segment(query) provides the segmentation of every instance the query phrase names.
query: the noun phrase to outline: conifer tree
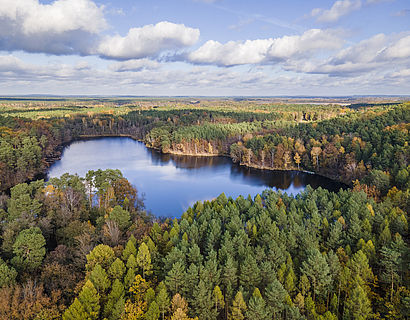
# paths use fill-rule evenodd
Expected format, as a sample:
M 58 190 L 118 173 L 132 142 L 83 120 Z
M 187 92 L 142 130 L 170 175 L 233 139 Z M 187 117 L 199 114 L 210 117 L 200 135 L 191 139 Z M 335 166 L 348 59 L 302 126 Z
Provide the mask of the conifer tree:
M 41 264 L 45 255 L 46 251 L 45 246 L 46 242 L 44 237 L 38 227 L 32 227 L 24 230 L 19 233 L 13 245 L 13 250 L 14 256 L 12 260 L 13 265 L 20 271 L 35 271 Z
M 175 293 L 174 294 L 178 292 L 178 290 L 182 284 L 184 273 L 184 267 L 182 263 L 183 262 L 177 261 L 179 262 L 174 263 L 171 270 L 168 273 L 165 279 L 165 281 L 167 285 L 171 292 Z
M 381 275 L 381 280 L 389 285 L 390 297 L 390 303 L 393 299 L 394 289 L 394 284 L 398 282 L 400 278 L 399 274 L 401 262 L 401 254 L 400 252 L 389 247 L 384 246 L 380 251 L 381 255 L 381 259 L 380 263 L 383 271 Z
M 267 305 L 267 307 L 270 313 L 274 315 L 277 313 L 281 313 L 284 310 L 285 306 L 285 301 L 287 294 L 286 290 L 285 290 L 280 282 L 276 279 L 274 279 L 272 283 L 265 289 L 265 293 Z
M 221 290 L 219 286 L 215 286 L 214 290 L 213 291 L 213 296 L 216 313 L 217 314 L 218 314 L 220 310 L 224 308 L 225 304 L 223 295 Z
M 124 284 L 126 288 L 132 287 L 131 286 L 135 278 L 135 269 L 133 268 L 129 268 L 124 278 Z
M 205 283 L 205 282 L 202 278 L 194 291 L 193 304 L 195 314 L 201 319 L 207 320 L 211 320 L 216 319 L 217 313 L 213 306 L 214 302 L 211 288 L 209 287 L 209 283 Z
M 306 314 L 308 319 L 315 319 L 317 314 L 316 313 L 316 306 L 314 301 L 309 293 L 305 300 L 305 306 Z
M 246 303 L 245 302 L 241 291 L 239 291 L 236 295 L 231 308 L 231 311 L 228 315 L 228 319 L 231 320 L 244 320 L 245 318 L 245 313 L 247 309 Z
M 224 285 L 226 294 L 229 300 L 233 298 L 234 290 L 236 288 L 237 280 L 237 269 L 234 262 L 233 258 L 229 255 L 227 258 L 225 265 L 222 271 L 222 284 Z
M 154 301 L 152 301 L 152 302 L 149 306 L 148 310 L 145 315 L 145 319 L 148 320 L 158 320 L 160 316 L 160 312 L 158 304 Z
M 248 306 L 248 308 L 246 312 L 246 315 L 248 319 L 257 320 L 268 320 L 269 318 L 268 312 L 267 312 L 266 308 L 266 304 L 258 288 L 255 288 L 255 289 L 252 296 L 249 301 Z
M 111 211 L 108 216 L 108 219 L 115 222 L 122 231 L 124 231 L 129 227 L 131 223 L 130 218 L 130 214 L 129 212 L 118 205 L 117 204 Z
M 128 258 L 126 266 L 129 269 L 134 269 L 134 270 L 136 269 L 138 265 L 135 257 L 132 253 Z
M 386 224 L 378 239 L 379 241 L 379 245 L 382 246 L 388 245 L 390 243 L 392 236 L 391 238 L 391 233 L 388 222 Z
M 310 282 L 306 274 L 302 274 L 299 280 L 299 289 L 304 297 L 305 296 L 306 296 L 310 289 Z
M 136 258 L 136 262 L 139 268 L 142 269 L 142 275 L 145 280 L 145 276 L 152 274 L 152 270 L 151 257 L 148 247 L 144 242 L 142 242 L 138 250 L 138 252 Z
M 84 308 L 78 299 L 79 298 L 75 298 L 75 299 L 71 306 L 67 309 L 63 315 L 63 320 L 80 320 L 87 319 L 88 316 Z
M 0 288 L 14 284 L 17 276 L 17 272 L 14 268 L 10 266 L 10 268 L 0 257 Z
M 137 254 L 137 251 L 135 245 L 135 241 L 134 243 L 135 237 L 134 239 L 130 238 L 127 243 L 126 246 L 123 251 L 121 257 L 124 262 L 127 262 L 130 256 L 130 255 L 134 255 L 134 258 Z
M 93 284 L 98 293 L 101 295 L 110 287 L 110 281 L 108 278 L 106 271 L 98 264 L 96 264 L 96 265 L 90 274 L 89 279 Z
M 240 279 L 240 285 L 244 287 L 245 288 L 247 292 L 251 292 L 251 288 L 255 288 L 254 287 L 259 284 L 260 278 L 259 268 L 255 259 L 252 255 L 247 255 L 241 266 L 240 271 L 239 277 Z
M 121 259 L 117 258 L 111 265 L 108 270 L 108 275 L 109 275 L 111 279 L 118 279 L 122 280 L 123 277 L 125 273 L 126 269 L 124 262 Z
M 145 299 L 145 301 L 148 305 L 153 301 L 155 301 L 155 292 L 153 288 L 148 288 L 145 294 L 144 301 Z
M 302 267 L 301 269 L 302 273 L 306 275 L 311 281 L 313 290 L 313 299 L 315 302 L 315 296 L 320 295 L 325 293 L 331 281 L 330 272 L 328 264 L 326 260 L 323 256 L 318 249 L 313 249 L 308 251 L 308 255 L 307 260 L 302 263 Z
M 369 318 L 371 314 L 371 304 L 369 299 L 367 296 L 366 292 L 360 284 L 359 285 L 360 281 L 356 281 L 357 285 L 353 289 L 346 302 L 347 313 L 351 318 L 360 320 L 364 320 Z
M 165 316 L 169 309 L 170 303 L 166 288 L 164 285 L 159 291 L 156 300 L 157 304 L 159 308 L 159 310 L 162 316 L 162 320 L 164 320 Z
M 108 318 L 108 320 L 119 320 L 123 314 L 125 309 L 125 299 L 124 297 L 120 297 L 115 303 L 112 310 L 110 315 Z
M 360 250 L 354 254 L 352 258 L 348 261 L 347 266 L 349 267 L 351 274 L 349 281 L 350 284 L 355 285 L 355 282 L 358 278 L 368 286 L 374 277 L 372 270 L 369 265 L 367 256 L 362 252 L 364 251 Z
M 85 310 L 85 311 L 90 319 L 98 319 L 98 317 L 100 309 L 99 300 L 100 300 L 100 296 L 97 291 L 93 285 L 90 281 L 87 281 L 84 286 L 78 297 L 79 300 L 83 306 Z
M 118 308 L 121 304 L 124 305 L 124 295 L 125 293 L 123 284 L 118 280 L 120 279 L 115 279 L 112 286 L 112 289 L 107 298 L 107 301 L 104 307 L 104 313 L 105 317 L 110 318 L 117 319 L 118 313 Z M 122 311 L 122 309 L 120 313 L 121 315 Z
M 99 318 L 100 307 L 99 303 L 100 297 L 91 281 L 88 280 L 83 287 L 77 299 L 77 297 L 74 302 L 66 311 L 63 316 L 63 319 L 68 320 L 78 320 L 82 319 L 91 320 L 95 320 Z

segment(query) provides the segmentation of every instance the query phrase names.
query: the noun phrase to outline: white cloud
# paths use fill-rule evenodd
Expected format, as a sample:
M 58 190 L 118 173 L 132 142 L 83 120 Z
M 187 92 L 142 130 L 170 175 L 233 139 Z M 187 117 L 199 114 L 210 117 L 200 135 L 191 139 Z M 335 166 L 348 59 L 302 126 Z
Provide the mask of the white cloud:
M 271 58 L 285 59 L 297 55 L 303 55 L 319 50 L 332 50 L 341 48 L 344 41 L 339 36 L 339 32 L 332 30 L 311 29 L 305 32 L 300 36 L 285 36 L 281 38 L 274 39 L 274 40 L 267 55 Z
M 245 64 L 269 63 L 270 61 L 285 60 L 294 57 L 303 56 L 317 50 L 331 50 L 340 48 L 343 42 L 335 31 L 329 30 L 311 29 L 298 36 L 285 36 L 278 38 L 260 39 L 256 40 L 238 41 L 230 41 L 224 44 L 212 40 L 208 41 L 198 49 L 187 56 L 190 62 L 201 64 L 213 64 L 221 66 L 229 66 Z
M 386 49 L 385 53 L 386 57 L 391 58 L 410 58 L 410 35 L 400 39 L 388 48 Z
M 24 69 L 28 67 L 19 59 L 11 55 L 6 55 L 8 56 L 0 56 L 0 72 L 7 72 L 11 73 L 12 72 L 16 72 L 24 70 Z
M 383 73 L 397 69 L 409 68 L 410 64 L 410 35 L 406 33 L 395 35 L 391 35 L 379 34 L 364 40 L 359 43 L 343 49 L 333 56 L 323 61 L 317 60 L 310 60 L 290 62 L 284 68 L 298 72 L 308 73 L 327 74 L 333 76 L 341 76 L 345 77 L 360 74 L 372 72 Z
M 326 94 L 339 95 L 366 94 L 399 94 L 408 93 L 410 77 L 408 64 L 406 69 L 401 65 L 396 66 L 389 65 L 346 77 L 335 74 L 319 74 L 299 73 L 281 70 L 279 66 L 266 65 L 249 68 L 244 67 L 230 68 L 218 68 L 207 66 L 192 66 L 186 65 L 181 69 L 181 62 L 167 64 L 155 69 L 143 69 L 136 71 L 118 72 L 110 68 L 98 67 L 94 64 L 88 65 L 84 59 L 74 61 L 70 64 L 49 63 L 45 64 L 32 64 L 11 56 L 0 56 L 0 94 L 20 94 L 41 93 L 54 94 L 159 95 L 208 95 L 212 96 L 219 95 L 322 95 Z
M 406 77 L 410 78 L 410 68 L 406 69 L 405 69 L 394 72 L 391 75 L 391 77 L 397 78 Z
M 312 10 L 311 15 L 317 17 L 317 21 L 322 22 L 334 22 L 338 21 L 341 17 L 346 15 L 361 8 L 362 4 L 360 0 L 337 0 L 330 9 L 326 10 L 320 8 L 316 8 Z
M 136 59 L 132 60 L 129 60 L 115 63 L 110 66 L 110 70 L 118 72 L 139 71 L 146 69 L 155 69 L 159 68 L 160 64 L 156 61 L 151 60 L 147 59 Z
M 179 49 L 183 47 L 191 46 L 196 43 L 199 37 L 200 33 L 198 29 L 190 28 L 182 24 L 177 24 L 165 21 L 153 25 L 149 25 L 139 28 L 131 28 L 125 38 L 119 35 L 113 36 L 109 36 L 102 40 L 97 49 L 96 53 L 105 58 L 122 60 L 133 59 L 137 59 L 156 55 L 165 50 L 174 49 Z
M 35 92 L 47 87 L 50 93 L 57 89 L 60 94 L 69 92 L 93 94 L 103 93 L 108 94 L 154 94 L 154 91 L 146 90 L 160 90 L 165 94 L 178 93 L 182 94 L 187 90 L 211 90 L 207 94 L 212 94 L 216 90 L 237 88 L 252 89 L 259 88 L 263 85 L 269 85 L 269 81 L 261 71 L 243 74 L 239 72 L 201 66 L 196 66 L 183 70 L 179 68 L 171 69 L 161 69 L 156 68 L 150 69 L 129 70 L 125 73 L 119 72 L 114 68 L 103 69 L 89 66 L 85 61 L 80 61 L 71 65 L 67 64 L 56 64 L 36 65 L 30 64 L 12 56 L 0 56 L 0 93 L 4 94 L 8 86 L 19 82 L 19 89 L 26 86 L 26 92 Z M 145 90 L 136 93 L 136 88 Z M 24 86 L 20 82 L 25 81 Z
M 121 60 L 136 59 L 155 56 L 165 50 L 177 50 L 194 44 L 199 39 L 199 30 L 187 27 L 183 25 L 164 21 L 153 25 L 148 25 L 138 28 L 131 28 L 125 38 L 118 35 L 102 37 L 101 32 L 109 27 L 104 16 L 104 6 L 98 6 L 91 0 L 57 0 L 49 4 L 43 4 L 36 0 L 0 0 L 0 50 L 13 51 L 20 50 L 32 53 L 43 53 L 61 55 L 73 54 L 86 56 L 95 54 L 105 58 Z
M 248 40 L 243 42 L 239 41 L 230 41 L 225 44 L 221 44 L 220 42 L 211 40 L 208 41 L 198 49 L 187 56 L 190 62 L 202 64 L 213 64 L 223 66 L 228 66 L 244 64 L 254 64 L 263 62 L 265 60 L 267 52 L 272 44 L 272 39 L 261 39 L 257 40 Z
M 332 64 L 342 64 L 348 61 L 356 63 L 370 62 L 375 60 L 378 55 L 384 50 L 387 44 L 387 36 L 383 34 L 378 34 L 368 39 L 363 40 L 357 44 L 349 47 L 342 50 L 336 55 L 332 59 Z
M 106 28 L 107 24 L 103 14 L 103 7 L 98 7 L 92 0 L 58 0 L 50 4 L 42 4 L 37 0 L 0 0 L 0 49 L 12 51 L 15 50 L 23 50 L 29 52 L 44 52 L 54 54 L 84 54 L 94 36 Z

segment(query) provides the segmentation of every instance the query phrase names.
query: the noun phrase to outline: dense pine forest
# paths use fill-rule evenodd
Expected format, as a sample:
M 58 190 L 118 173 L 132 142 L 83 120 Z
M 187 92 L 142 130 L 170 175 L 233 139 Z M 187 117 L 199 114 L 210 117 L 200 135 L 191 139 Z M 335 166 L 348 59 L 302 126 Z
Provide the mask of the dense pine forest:
M 350 105 L 276 104 L 263 101 L 219 99 L 198 101 L 180 99 L 62 100 L 56 101 L 1 101 L 0 106 L 0 302 L 0 319 L 200 319 L 250 319 L 406 319 L 410 313 L 410 300 L 408 215 L 410 204 L 409 130 L 410 104 L 362 104 Z M 161 219 L 146 213 L 142 196 L 118 170 L 92 170 L 84 177 L 68 174 L 45 181 L 44 176 L 50 163 L 59 159 L 63 147 L 76 139 L 99 136 L 129 136 L 165 153 L 211 156 L 224 155 L 241 165 L 268 170 L 301 170 L 310 171 L 345 183 L 351 187 L 336 193 L 309 187 L 296 197 L 268 190 L 254 197 L 227 198 L 224 194 L 213 200 L 198 202 L 176 219 Z

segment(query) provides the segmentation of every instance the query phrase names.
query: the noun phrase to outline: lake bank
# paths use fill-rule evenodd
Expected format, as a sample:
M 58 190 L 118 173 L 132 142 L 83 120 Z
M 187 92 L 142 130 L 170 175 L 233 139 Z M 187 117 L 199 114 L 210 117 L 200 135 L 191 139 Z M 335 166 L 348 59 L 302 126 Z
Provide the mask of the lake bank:
M 51 165 L 48 171 L 48 177 L 56 177 L 66 172 L 84 175 L 86 171 L 100 169 L 119 169 L 123 172 L 125 177 L 133 183 L 141 193 L 145 193 L 147 208 L 157 215 L 178 216 L 187 208 L 198 200 L 206 200 L 214 198 L 223 192 L 228 196 L 236 197 L 242 195 L 246 197 L 249 193 L 252 197 L 268 188 L 284 191 L 295 195 L 303 191 L 308 184 L 315 188 L 322 187 L 332 191 L 337 191 L 340 187 L 345 188 L 342 184 L 320 176 L 298 171 L 283 171 L 261 170 L 242 166 L 232 163 L 231 158 L 218 156 L 214 157 L 192 156 L 167 154 L 148 148 L 141 142 L 124 137 L 100 137 L 96 139 L 89 137 L 86 139 L 73 142 L 64 148 L 60 160 Z

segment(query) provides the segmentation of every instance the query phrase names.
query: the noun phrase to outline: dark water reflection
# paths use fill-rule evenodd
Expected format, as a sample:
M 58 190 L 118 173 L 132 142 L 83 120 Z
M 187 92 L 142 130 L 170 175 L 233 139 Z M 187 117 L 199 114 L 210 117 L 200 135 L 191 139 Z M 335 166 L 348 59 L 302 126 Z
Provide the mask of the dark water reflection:
M 247 196 L 249 193 L 252 197 L 269 187 L 276 190 L 280 189 L 295 195 L 303 190 L 309 184 L 314 188 L 321 187 L 334 191 L 339 190 L 342 185 L 329 179 L 316 175 L 293 171 L 277 171 L 261 170 L 243 167 L 232 163 L 230 159 L 225 157 L 199 157 L 162 154 L 154 150 L 146 148 L 143 144 L 128 138 L 100 138 L 75 142 L 65 148 L 61 160 L 53 164 L 50 168 L 48 176 L 55 177 L 67 172 L 72 174 L 77 173 L 83 177 L 88 170 L 105 169 L 120 169 L 124 175 L 140 192 L 144 193 L 146 198 L 145 202 L 147 209 L 151 211 L 158 216 L 178 216 L 197 200 L 204 200 L 214 198 L 223 192 L 228 196 L 236 197 L 240 195 Z

